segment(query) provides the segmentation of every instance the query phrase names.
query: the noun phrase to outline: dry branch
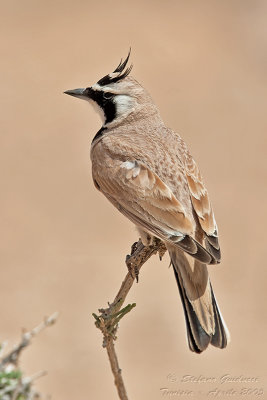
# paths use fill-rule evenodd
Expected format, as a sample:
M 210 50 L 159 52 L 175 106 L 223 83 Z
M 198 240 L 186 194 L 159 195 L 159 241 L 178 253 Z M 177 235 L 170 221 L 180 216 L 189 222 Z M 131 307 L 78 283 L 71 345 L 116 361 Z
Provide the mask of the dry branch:
M 50 316 L 51 317 L 46 318 L 37 326 L 30 331 L 22 333 L 22 337 L 20 343 L 17 344 L 13 350 L 1 359 L 0 366 L 0 370 L 7 364 L 13 363 L 12 364 L 16 365 L 19 356 L 22 350 L 26 347 L 31 343 L 31 339 L 47 327 L 53 325 L 56 321 L 58 317 L 59 313 L 55 311 L 55 313 Z
M 114 340 L 117 340 L 116 336 L 119 320 L 135 306 L 135 303 L 129 304 L 121 310 L 121 308 L 132 286 L 135 279 L 138 280 L 139 271 L 146 261 L 154 254 L 158 252 L 161 259 L 166 250 L 164 244 L 158 239 L 154 239 L 152 245 L 148 246 L 144 246 L 140 240 L 136 243 L 134 243 L 131 250 L 131 255 L 126 256 L 126 264 L 128 268 L 128 272 L 113 302 L 105 309 L 99 309 L 100 315 L 92 314 L 96 320 L 95 324 L 101 331 L 103 335 L 103 347 L 107 349 L 109 360 L 118 394 L 121 400 L 128 400 L 126 391 L 118 361 L 118 359 L 115 351 Z
M 32 383 L 37 379 L 46 374 L 46 371 L 41 371 L 29 377 L 24 377 L 18 366 L 19 358 L 22 351 L 31 344 L 32 337 L 34 337 L 47 327 L 53 325 L 56 321 L 58 317 L 58 313 L 54 313 L 49 317 L 44 319 L 41 323 L 31 330 L 22 333 L 21 341 L 9 352 L 5 354 L 7 343 L 6 341 L 0 345 L 0 400 L 28 400 L 39 399 L 41 398 L 37 392 L 32 389 Z

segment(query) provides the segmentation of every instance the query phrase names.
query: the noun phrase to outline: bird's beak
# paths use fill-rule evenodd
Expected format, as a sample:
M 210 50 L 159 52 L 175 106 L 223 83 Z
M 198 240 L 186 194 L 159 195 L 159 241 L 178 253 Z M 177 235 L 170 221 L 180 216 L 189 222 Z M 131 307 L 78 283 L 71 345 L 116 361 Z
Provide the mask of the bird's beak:
M 79 89 L 68 90 L 63 93 L 70 95 L 71 96 L 73 96 L 79 98 L 84 98 L 85 94 L 85 89 L 83 88 L 77 88 Z

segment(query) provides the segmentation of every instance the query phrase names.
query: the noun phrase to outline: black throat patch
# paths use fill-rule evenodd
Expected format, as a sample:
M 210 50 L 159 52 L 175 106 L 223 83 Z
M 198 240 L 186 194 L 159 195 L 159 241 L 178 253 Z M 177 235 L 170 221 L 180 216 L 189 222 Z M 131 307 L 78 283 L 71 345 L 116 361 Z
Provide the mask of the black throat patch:
M 96 140 L 102 137 L 103 136 L 103 132 L 107 129 L 104 127 L 102 127 L 96 134 L 93 139 L 91 143 L 93 144 L 95 141 Z

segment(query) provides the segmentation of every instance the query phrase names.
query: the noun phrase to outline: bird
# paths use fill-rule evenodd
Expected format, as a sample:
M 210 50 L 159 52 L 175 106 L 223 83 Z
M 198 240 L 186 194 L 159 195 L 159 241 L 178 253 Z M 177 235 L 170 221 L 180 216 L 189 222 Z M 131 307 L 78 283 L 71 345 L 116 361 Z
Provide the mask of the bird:
M 210 344 L 221 349 L 225 348 L 230 340 L 230 335 L 218 306 L 209 277 L 207 265 L 220 263 L 221 255 L 218 236 L 218 230 L 209 196 L 199 169 L 186 144 L 180 135 L 165 125 L 156 106 L 147 90 L 130 75 L 133 65 L 128 66 L 131 49 L 123 62 L 122 58 L 116 69 L 91 86 L 65 91 L 65 94 L 87 101 L 92 104 L 101 117 L 102 125 L 92 140 L 90 154 L 92 165 L 92 176 L 95 187 L 126 217 L 135 224 L 145 247 L 156 238 L 163 242 L 169 253 L 180 295 L 185 316 L 189 349 L 196 353 L 202 353 Z

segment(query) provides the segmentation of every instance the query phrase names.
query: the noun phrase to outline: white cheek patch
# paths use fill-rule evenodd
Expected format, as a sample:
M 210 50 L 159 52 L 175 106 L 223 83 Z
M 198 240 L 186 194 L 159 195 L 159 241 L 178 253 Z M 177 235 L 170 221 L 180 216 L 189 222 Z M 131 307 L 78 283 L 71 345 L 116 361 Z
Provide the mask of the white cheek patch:
M 103 110 L 96 102 L 89 98 L 87 100 L 92 106 L 96 112 L 100 117 L 103 124 L 104 124 L 105 120 L 105 115 Z
M 128 115 L 134 108 L 135 102 L 133 98 L 127 95 L 116 95 L 113 100 L 116 106 L 116 109 L 117 117 L 120 117 Z
M 128 114 L 134 110 L 136 104 L 136 100 L 132 97 L 126 94 L 122 94 L 118 93 L 118 84 L 112 83 L 109 85 L 102 86 L 96 83 L 92 87 L 92 89 L 98 92 L 107 93 L 111 93 L 115 96 L 110 100 L 114 103 L 116 112 L 115 117 L 113 120 L 105 124 L 105 119 L 106 121 L 105 115 L 103 109 L 94 102 L 89 99 L 88 100 L 93 106 L 94 108 L 100 116 L 103 123 L 105 127 L 110 127 L 118 122 L 118 120 L 121 120 L 128 116 Z

